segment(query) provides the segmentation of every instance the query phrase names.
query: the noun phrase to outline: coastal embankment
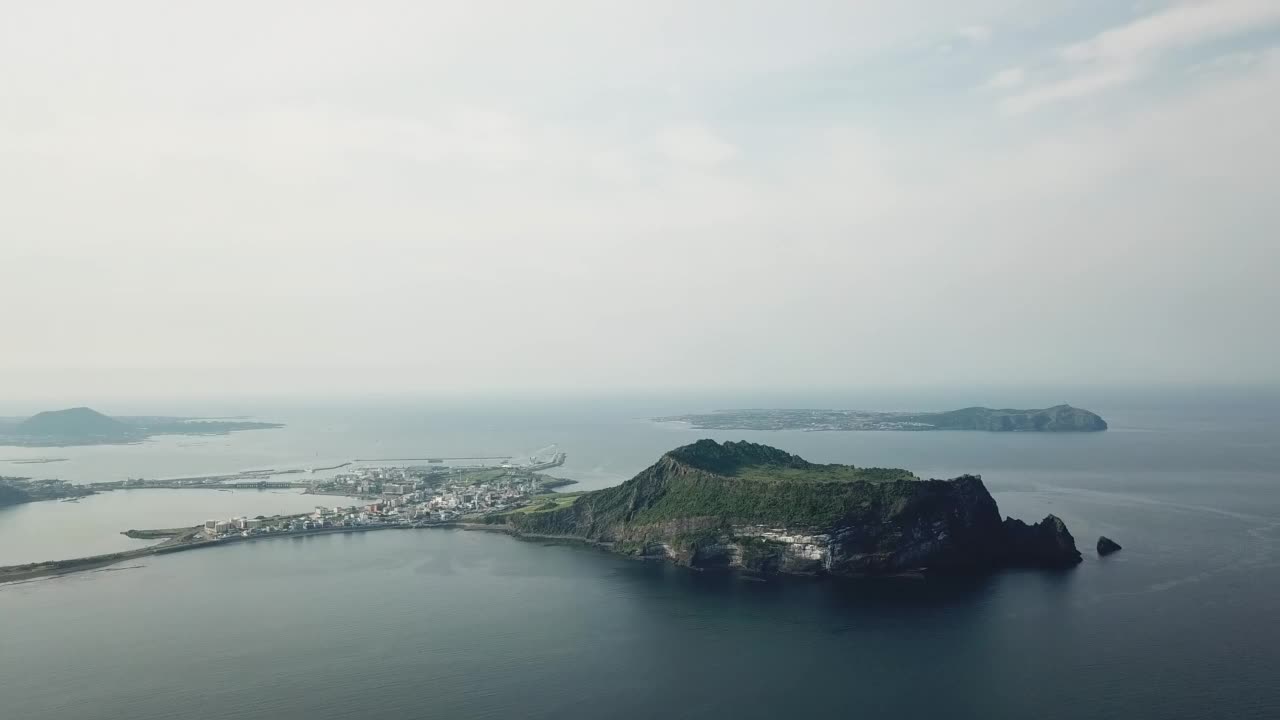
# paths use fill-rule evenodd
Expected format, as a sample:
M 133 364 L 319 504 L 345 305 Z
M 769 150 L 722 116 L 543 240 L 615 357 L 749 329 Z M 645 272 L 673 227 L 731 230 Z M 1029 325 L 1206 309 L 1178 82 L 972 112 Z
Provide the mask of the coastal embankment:
M 355 533 L 381 530 L 438 527 L 458 527 L 458 523 L 445 522 L 428 524 L 392 523 L 352 527 L 321 528 L 248 536 L 233 536 L 210 540 L 194 540 L 201 527 L 168 529 L 128 530 L 121 534 L 138 539 L 151 539 L 168 538 L 163 542 L 153 546 L 120 552 L 69 559 L 0 567 L 0 584 L 68 574 L 101 568 L 122 562 L 152 556 L 253 541 L 331 534 Z
M 518 533 L 508 526 L 468 522 L 445 521 L 422 523 L 391 523 L 351 527 L 321 528 L 248 536 L 233 536 L 212 540 L 195 540 L 202 527 L 130 530 L 121 533 L 134 539 L 166 539 L 160 544 L 134 550 L 62 560 L 31 563 L 0 568 L 0 584 L 24 581 L 99 569 L 126 561 L 153 556 L 246 542 L 334 534 L 344 534 L 397 529 L 455 529 L 503 534 L 520 539 L 574 543 L 608 549 L 612 544 L 588 540 L 576 536 Z

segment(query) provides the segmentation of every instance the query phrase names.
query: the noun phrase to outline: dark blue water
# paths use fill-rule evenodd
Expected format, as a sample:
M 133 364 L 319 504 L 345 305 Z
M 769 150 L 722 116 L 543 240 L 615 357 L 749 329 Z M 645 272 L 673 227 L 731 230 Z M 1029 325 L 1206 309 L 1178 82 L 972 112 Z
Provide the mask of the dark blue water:
M 784 581 L 763 583 L 631 561 L 581 547 L 539 544 L 490 534 L 429 530 L 279 540 L 155 558 L 141 566 L 0 587 L 0 718 L 166 718 L 189 712 L 237 718 L 533 717 L 537 718 L 770 717 L 774 716 L 1135 718 L 1278 717 L 1280 709 L 1280 624 L 1274 618 L 1280 588 L 1280 399 L 1259 392 L 1108 393 L 1008 403 L 1046 405 L 1065 400 L 1100 411 L 1113 423 L 1110 433 L 1060 436 L 969 433 L 714 433 L 769 442 L 815 460 L 907 467 L 926 476 L 981 472 L 1005 513 L 1034 520 L 1051 511 L 1065 519 L 1085 551 L 1085 563 L 1066 573 L 1012 572 L 968 580 Z M 393 406 L 301 409 L 281 456 L 310 454 L 347 437 L 337 455 L 372 444 L 384 449 L 513 450 L 557 441 L 571 456 L 564 473 L 594 487 L 626 477 L 668 448 L 696 437 L 641 422 L 649 414 L 716 407 L 613 401 L 494 407 Z M 969 403 L 959 394 L 933 402 L 819 403 L 855 407 L 944 407 Z M 1100 533 L 1126 546 L 1118 555 L 1099 560 L 1091 548 Z

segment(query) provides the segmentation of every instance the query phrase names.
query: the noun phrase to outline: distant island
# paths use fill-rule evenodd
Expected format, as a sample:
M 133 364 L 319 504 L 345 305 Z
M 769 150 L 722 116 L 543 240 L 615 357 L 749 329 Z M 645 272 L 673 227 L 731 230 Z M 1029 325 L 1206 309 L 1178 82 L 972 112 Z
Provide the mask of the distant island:
M 0 445 L 37 447 L 135 443 L 159 435 L 219 435 L 240 431 L 280 428 L 282 424 L 241 420 L 223 420 L 160 416 L 111 417 L 86 407 L 42 412 L 28 418 L 0 418 Z
M 995 409 L 975 407 L 939 412 L 880 412 L 810 409 L 742 409 L 654 418 L 655 422 L 686 422 L 694 429 L 713 430 L 773 430 L 836 431 L 913 431 L 968 430 L 999 432 L 1092 432 L 1108 430 L 1107 422 L 1093 412 L 1065 404 L 1043 409 Z
M 1033 526 L 1011 518 L 1002 520 L 995 502 L 978 476 L 965 475 L 951 480 L 921 480 L 907 470 L 814 464 L 778 449 L 755 443 L 702 440 L 666 453 L 658 462 L 619 486 L 545 502 L 483 520 L 518 535 L 583 540 L 635 557 L 667 559 L 694 568 L 735 567 L 756 573 L 817 574 L 868 576 L 920 571 L 973 572 L 1015 566 L 1053 568 L 1072 567 L 1082 559 L 1063 521 L 1051 515 Z

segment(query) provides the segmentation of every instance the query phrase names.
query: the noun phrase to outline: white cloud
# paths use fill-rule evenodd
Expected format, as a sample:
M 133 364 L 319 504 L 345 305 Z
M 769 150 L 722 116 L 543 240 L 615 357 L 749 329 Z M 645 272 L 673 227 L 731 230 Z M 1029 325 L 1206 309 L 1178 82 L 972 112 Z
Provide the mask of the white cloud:
M 1156 12 L 1120 26 L 1103 31 L 1088 40 L 1060 48 L 1049 62 L 1038 69 L 1039 83 L 1016 83 L 1005 88 L 1021 87 L 1019 94 L 1002 100 L 1001 107 L 1008 112 L 1018 113 L 1030 111 L 1053 103 L 1090 96 L 1135 82 L 1155 71 L 1163 56 L 1178 49 L 1196 46 L 1280 24 L 1280 3 L 1275 0 L 1190 0 Z
M 992 32 L 989 27 L 982 25 L 967 25 L 957 30 L 956 35 L 972 43 L 979 44 L 987 42 L 991 38 Z
M 1109 89 L 1124 85 L 1134 80 L 1138 73 L 1138 68 L 1131 64 L 1120 64 L 1113 66 L 1106 66 L 1078 74 L 1056 83 L 1044 84 L 1022 93 L 1002 100 L 1001 107 L 1004 111 L 1014 114 L 1025 113 L 1055 102 L 1085 97 Z
M 1189 68 L 1189 73 L 1197 75 L 1206 75 L 1237 72 L 1255 65 L 1267 57 L 1268 52 L 1251 50 L 1224 54 L 1196 64 Z
M 1201 44 L 1215 39 L 1260 29 L 1280 21 L 1280 3 L 1273 0 L 1199 0 L 1182 3 L 1119 27 L 1102 32 L 1090 40 L 1069 46 L 1062 50 L 1062 57 L 1073 62 L 1126 60 L 1179 48 Z
M 958 0 L 922 14 L 923 3 L 831 3 L 812 14 L 777 5 L 640 4 L 548 0 L 533 11 L 507 3 L 375 2 L 377 12 L 279 14 L 280 4 L 229 1 L 228 14 L 171 12 L 183 42 L 167 41 L 130 15 L 85 1 L 86 23 L 0 30 L 0 66 L 24 68 L 1 78 L 0 157 L 0 306 L 14 342 L 0 358 L 0 373 L 27 394 L 70 389 L 59 369 L 206 367 L 244 378 L 246 390 L 378 387 L 385 390 L 749 384 L 909 382 L 924 376 L 985 381 L 1121 380 L 1231 377 L 1274 381 L 1280 340 L 1269 325 L 1238 333 L 1233 318 L 1274 316 L 1277 208 L 1280 56 L 1268 53 L 1208 78 L 1181 75 L 1168 92 L 1044 122 L 1011 121 L 937 87 L 935 70 L 1004 69 L 986 82 L 1014 113 L 1129 85 L 1140 65 L 1104 58 L 1068 60 L 1053 46 L 1036 51 L 1053 65 L 1007 56 L 1003 43 L 963 45 L 954 28 L 981 17 L 1005 37 L 1006 16 L 1044 3 Z M 943 37 L 966 49 L 963 63 L 921 52 Z M 1062 347 L 1106 348 L 1107 364 L 1088 363 Z M 140 371 L 119 393 L 162 392 Z M 806 345 L 761 342 L 782 332 Z M 386 337 L 396 338 L 393 352 L 369 351 Z M 1204 294 L 1188 313 L 1187 287 Z M 466 353 L 439 352 L 442 342 L 467 347 Z
M 587 166 L 594 177 L 608 182 L 622 184 L 633 182 L 639 177 L 639 172 L 635 158 L 627 150 L 620 148 L 607 148 L 591 153 L 587 160 Z
M 658 133 L 654 142 L 658 152 L 668 160 L 678 165 L 699 169 L 712 169 L 734 159 L 739 153 L 739 149 L 707 128 L 698 126 L 668 127 Z
M 988 89 L 1009 89 L 1014 88 L 1022 84 L 1026 78 L 1026 70 L 1020 67 L 1015 67 L 1002 70 L 993 75 L 983 86 Z

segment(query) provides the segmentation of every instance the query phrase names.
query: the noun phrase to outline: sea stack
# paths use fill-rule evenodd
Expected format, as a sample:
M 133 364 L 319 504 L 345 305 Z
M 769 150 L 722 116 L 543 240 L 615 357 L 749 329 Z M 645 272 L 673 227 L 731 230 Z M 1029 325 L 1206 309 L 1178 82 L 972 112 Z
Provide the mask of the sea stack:
M 1096 548 L 1099 556 L 1106 556 L 1122 549 L 1121 545 L 1110 539 L 1104 536 L 1100 536 L 1097 542 Z

